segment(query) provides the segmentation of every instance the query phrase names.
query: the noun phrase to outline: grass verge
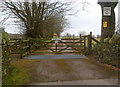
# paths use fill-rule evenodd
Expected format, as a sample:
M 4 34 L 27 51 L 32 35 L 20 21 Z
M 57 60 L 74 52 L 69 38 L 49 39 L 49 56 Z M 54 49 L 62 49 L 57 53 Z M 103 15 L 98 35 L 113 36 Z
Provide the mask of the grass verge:
M 22 59 L 24 60 L 20 60 L 12 62 L 11 63 L 12 70 L 9 76 L 7 76 L 4 80 L 4 85 L 28 85 L 30 81 L 30 71 L 29 73 L 30 65 L 35 61 L 33 60 L 26 60 Z

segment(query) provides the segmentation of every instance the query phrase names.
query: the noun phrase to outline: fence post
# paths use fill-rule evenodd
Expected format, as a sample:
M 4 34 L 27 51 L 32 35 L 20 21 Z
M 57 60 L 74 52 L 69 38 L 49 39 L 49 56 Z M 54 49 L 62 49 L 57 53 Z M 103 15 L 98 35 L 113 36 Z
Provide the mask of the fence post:
M 31 43 L 31 39 L 29 37 L 28 47 L 29 45 L 29 54 L 31 54 L 31 46 L 30 41 Z
M 75 35 L 73 33 L 73 42 L 75 42 L 75 41 L 74 38 L 75 40 Z
M 82 40 L 81 42 L 82 36 L 81 34 L 79 35 L 80 39 L 80 45 L 82 48 L 82 42 L 81 44 Z
M 21 38 L 20 40 L 20 52 L 21 60 L 23 57 L 23 42 Z
M 84 37 L 84 52 L 86 52 L 86 37 Z
M 87 54 L 89 55 L 91 53 L 92 45 L 92 32 L 90 32 L 90 34 L 88 36 L 88 50 Z
M 25 49 L 24 53 L 24 57 L 28 55 L 29 55 L 29 42 L 27 38 L 25 42 L 24 41 L 25 45 L 24 48 L 25 46 L 24 51 Z

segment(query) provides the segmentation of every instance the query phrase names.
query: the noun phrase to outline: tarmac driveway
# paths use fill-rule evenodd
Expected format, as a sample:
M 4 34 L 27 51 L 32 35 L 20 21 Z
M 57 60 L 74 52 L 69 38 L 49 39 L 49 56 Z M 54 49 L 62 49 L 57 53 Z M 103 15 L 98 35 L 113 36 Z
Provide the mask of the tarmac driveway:
M 110 69 L 106 67 L 101 66 L 93 63 L 88 60 L 90 59 L 82 58 L 71 58 L 63 59 L 65 58 L 59 59 L 61 58 L 56 59 L 54 58 L 52 59 L 37 59 L 39 60 L 35 63 L 31 65 L 31 83 L 29 84 L 36 85 L 50 85 L 48 84 L 57 85 L 70 85 L 74 84 L 79 85 L 96 85 L 113 85 L 118 84 L 118 72 Z M 104 84 L 101 84 L 102 83 Z

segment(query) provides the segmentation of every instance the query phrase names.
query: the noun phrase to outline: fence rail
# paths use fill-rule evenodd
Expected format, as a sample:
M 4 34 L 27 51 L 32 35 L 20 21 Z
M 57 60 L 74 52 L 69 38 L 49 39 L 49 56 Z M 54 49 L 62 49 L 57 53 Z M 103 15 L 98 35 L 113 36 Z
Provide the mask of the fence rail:
M 20 40 L 11 40 L 7 43 L 7 47 L 8 45 L 10 49 L 9 48 L 10 54 L 20 54 L 22 59 L 24 57 L 29 54 L 30 54 L 30 40 L 22 40 L 18 39 Z M 6 44 L 3 44 L 2 48 L 6 48 Z M 7 49 L 7 51 L 8 51 L 8 50 Z

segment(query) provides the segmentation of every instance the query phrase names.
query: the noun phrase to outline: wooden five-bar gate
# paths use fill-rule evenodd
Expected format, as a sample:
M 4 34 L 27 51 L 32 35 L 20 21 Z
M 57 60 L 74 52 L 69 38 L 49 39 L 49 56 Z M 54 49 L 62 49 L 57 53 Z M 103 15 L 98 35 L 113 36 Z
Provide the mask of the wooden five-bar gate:
M 82 35 L 84 36 L 80 35 L 79 37 L 75 38 L 76 37 L 70 38 L 58 38 L 46 39 L 42 39 L 37 43 L 38 45 L 38 51 L 35 51 L 39 54 L 40 53 L 77 53 L 81 54 L 79 53 L 85 54 L 89 54 L 91 52 L 92 46 L 92 41 L 95 41 L 97 43 L 101 43 L 92 37 L 92 33 L 91 31 L 89 35 Z
M 25 57 L 25 56 L 34 54 L 35 53 L 39 54 L 44 53 L 82 53 L 87 54 L 85 53 L 89 54 L 91 52 L 92 46 L 92 41 L 94 41 L 98 43 L 100 42 L 98 41 L 92 37 L 92 33 L 88 34 L 90 35 L 84 35 L 83 37 L 81 34 L 79 38 L 57 38 L 45 39 L 35 38 L 23 40 L 22 39 L 16 40 L 11 40 L 6 44 L 8 45 L 4 45 L 3 43 L 3 48 L 7 47 L 7 49 L 9 48 L 10 54 L 20 54 L 21 58 Z M 7 51 L 9 50 L 7 50 L 5 50 Z
M 81 51 L 85 51 L 86 47 L 86 40 L 88 39 L 83 38 L 85 39 L 79 38 L 65 38 L 59 39 L 61 38 L 58 38 L 54 39 L 44 39 L 41 45 L 40 46 L 39 52 L 42 53 L 80 53 Z

